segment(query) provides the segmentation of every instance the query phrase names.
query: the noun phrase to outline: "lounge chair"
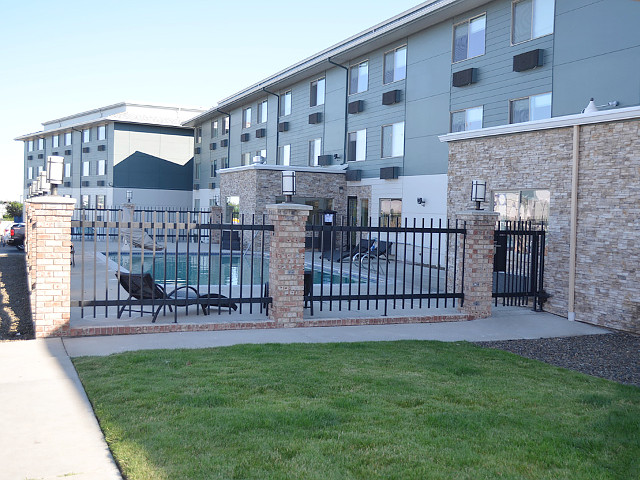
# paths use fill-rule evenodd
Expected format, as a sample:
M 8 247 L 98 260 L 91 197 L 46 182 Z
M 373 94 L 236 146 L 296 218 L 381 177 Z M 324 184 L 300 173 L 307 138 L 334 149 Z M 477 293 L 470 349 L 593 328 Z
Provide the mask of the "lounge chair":
M 356 245 L 344 245 L 341 249 L 337 249 L 332 252 L 324 253 L 322 257 L 329 260 L 333 259 L 334 262 L 353 261 L 356 256 L 363 254 L 370 250 L 374 245 L 376 241 L 375 239 L 371 240 L 367 239 L 363 239 Z
M 156 283 L 149 273 L 140 274 L 120 273 L 118 277 L 120 285 L 130 294 L 118 312 L 117 318 L 121 317 L 122 313 L 127 309 L 131 312 L 146 313 L 153 314 L 152 324 L 154 323 L 163 307 L 167 306 L 172 313 L 172 307 L 186 307 L 190 305 L 199 305 L 202 309 L 204 315 L 208 314 L 211 306 L 218 306 L 237 310 L 237 305 L 224 296 L 217 294 L 201 294 L 192 286 L 183 286 L 167 293 L 162 286 Z M 144 305 L 151 305 L 153 310 L 144 310 Z M 133 307 L 141 307 L 134 311 Z
M 164 250 L 164 246 L 154 243 L 154 242 L 151 236 L 144 231 L 136 229 L 132 231 L 123 227 L 121 230 L 122 246 L 126 245 L 130 242 L 133 247 L 142 248 L 146 250 L 151 250 L 160 251 Z
M 390 253 L 393 242 L 381 241 L 377 241 L 369 251 L 353 257 L 354 262 L 360 264 L 364 268 L 368 265 L 378 266 L 383 266 L 385 260 L 387 260 Z

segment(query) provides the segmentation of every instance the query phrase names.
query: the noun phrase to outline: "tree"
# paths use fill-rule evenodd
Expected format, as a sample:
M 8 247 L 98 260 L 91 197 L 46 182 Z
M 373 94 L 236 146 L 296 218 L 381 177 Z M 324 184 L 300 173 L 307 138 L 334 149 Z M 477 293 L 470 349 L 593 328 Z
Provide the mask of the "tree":
M 13 202 L 8 202 L 6 205 L 6 213 L 5 215 L 12 218 L 15 217 L 21 217 L 23 213 L 23 207 L 22 203 L 15 201 L 11 201 Z

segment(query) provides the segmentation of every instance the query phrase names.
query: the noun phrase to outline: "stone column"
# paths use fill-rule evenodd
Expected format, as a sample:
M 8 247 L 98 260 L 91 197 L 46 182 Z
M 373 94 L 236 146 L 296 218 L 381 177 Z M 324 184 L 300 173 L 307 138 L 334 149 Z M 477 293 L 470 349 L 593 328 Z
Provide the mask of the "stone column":
M 70 317 L 71 231 L 71 220 L 76 200 L 53 195 L 30 199 L 27 211 L 29 228 L 28 233 L 31 238 L 28 241 L 29 283 L 31 290 L 32 317 L 37 337 L 64 336 L 68 334 Z
M 210 216 L 209 220 L 211 224 L 221 224 L 223 219 L 222 218 L 223 210 L 221 206 L 210 206 Z M 215 229 L 211 230 L 212 243 L 217 244 L 221 243 L 220 233 L 220 229 Z
M 462 276 L 461 264 L 457 269 L 459 273 L 456 288 L 462 288 L 461 282 L 464 281 L 464 299 L 463 306 L 459 308 L 461 312 L 471 315 L 475 318 L 485 318 L 491 316 L 493 279 L 494 237 L 494 231 L 499 217 L 498 213 L 481 210 L 466 211 L 457 215 L 458 220 L 462 223 L 466 222 L 466 242 L 464 260 L 460 252 L 458 256 L 458 262 L 464 261 L 464 280 Z
M 269 311 L 269 317 L 281 326 L 293 326 L 303 320 L 304 269 L 305 239 L 305 224 L 312 207 L 304 205 L 286 204 L 267 205 L 267 210 L 270 222 L 275 228 L 270 242 L 269 291 L 273 301 Z

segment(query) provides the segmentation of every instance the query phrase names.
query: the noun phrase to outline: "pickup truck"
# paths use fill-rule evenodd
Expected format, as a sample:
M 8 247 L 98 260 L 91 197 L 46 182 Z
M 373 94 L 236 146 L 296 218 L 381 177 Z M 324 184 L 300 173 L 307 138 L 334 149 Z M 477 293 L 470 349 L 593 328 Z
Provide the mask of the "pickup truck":
M 25 223 L 16 223 L 11 226 L 9 239 L 7 240 L 7 244 L 15 246 L 19 249 L 24 249 L 25 231 Z

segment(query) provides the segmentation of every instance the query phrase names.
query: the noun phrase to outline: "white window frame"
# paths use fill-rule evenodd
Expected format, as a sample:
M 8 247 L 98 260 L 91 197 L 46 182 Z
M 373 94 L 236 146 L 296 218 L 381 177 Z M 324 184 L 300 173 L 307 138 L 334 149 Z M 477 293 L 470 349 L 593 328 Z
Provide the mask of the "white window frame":
M 28 180 L 32 180 L 33 178 L 33 167 L 31 166 L 29 166 L 27 170 L 27 178 Z
M 378 209 L 378 216 L 379 226 L 385 226 L 402 227 L 402 198 L 390 198 L 386 197 L 384 198 L 379 198 Z M 382 208 L 383 202 L 389 202 L 390 208 L 393 204 L 397 205 L 399 202 L 400 208 L 400 212 L 392 213 L 391 207 L 389 213 L 382 213 Z
M 90 206 L 90 196 L 88 195 L 84 194 L 82 195 L 81 196 L 81 208 L 89 208 Z
M 224 130 L 223 135 L 227 135 L 229 133 L 230 125 L 230 118 L 229 116 L 225 116 L 223 120 L 223 126 Z
M 201 174 L 201 162 L 195 162 L 194 165 L 194 176 L 195 180 L 200 180 Z
M 72 145 L 72 132 L 65 132 L 64 135 L 64 145 L 66 146 L 68 146 Z
M 72 175 L 72 164 L 69 162 L 68 162 L 64 164 L 64 177 L 66 178 L 70 178 Z
M 483 128 L 484 116 L 483 105 L 479 106 L 471 107 L 465 109 L 461 109 L 450 112 L 450 132 L 454 133 L 453 126 L 453 120 L 454 114 L 465 112 L 465 127 L 463 131 L 468 131 Z M 473 111 L 478 109 L 482 110 L 481 111 L 481 122 L 480 127 L 473 128 L 469 128 L 469 114 Z
M 362 93 L 368 90 L 369 78 L 369 70 L 368 72 L 369 60 L 367 59 L 359 62 L 349 67 L 349 95 L 353 95 L 357 94 Z M 366 67 L 366 78 L 364 88 L 360 85 L 360 70 L 364 64 Z M 352 82 L 354 70 L 357 75 L 357 87 L 356 91 L 352 91 Z
M 102 159 L 97 161 L 97 175 L 102 176 L 106 175 L 106 160 Z
M 249 107 L 243 108 L 242 111 L 242 127 L 243 129 L 250 128 L 252 119 L 251 117 L 252 115 L 252 108 L 250 105 Z
M 52 138 L 52 144 L 51 142 L 52 148 L 59 148 L 59 143 L 60 139 L 59 135 L 54 135 L 50 138 Z
M 480 14 L 457 23 L 453 25 L 452 36 L 452 64 L 454 64 L 485 55 L 486 51 L 486 11 Z M 470 44 L 469 40 L 470 36 L 469 35 L 472 22 L 483 17 L 484 19 L 483 51 L 479 54 L 471 56 L 469 56 L 469 52 Z M 456 28 L 464 24 L 467 24 L 467 50 L 465 58 L 455 60 L 455 41 L 456 37 L 455 34 Z
M 384 52 L 383 57 L 383 84 L 386 85 L 400 81 L 405 80 L 407 72 L 407 52 L 408 54 L 407 44 L 405 44 L 397 47 L 388 51 Z M 387 55 L 393 52 L 394 66 L 394 74 L 392 80 L 388 81 L 384 78 L 386 70 Z M 401 78 L 396 78 L 396 74 L 398 53 L 400 50 L 404 50 L 404 76 Z
M 320 77 L 310 83 L 310 107 L 314 107 L 324 105 L 325 101 L 326 83 L 326 77 Z
M 38 166 L 37 169 L 37 174 L 39 177 L 40 173 L 44 170 L 44 167 L 42 166 Z
M 282 117 L 290 115 L 292 110 L 292 90 L 288 90 L 284 92 L 284 93 L 280 95 L 280 117 Z
M 89 128 L 87 129 L 83 129 L 82 134 L 82 143 L 89 143 L 91 140 L 91 129 Z
M 365 161 L 366 159 L 367 142 L 366 139 L 366 129 L 360 129 L 362 130 L 353 131 L 348 133 L 347 141 L 348 143 L 347 153 L 348 157 L 349 157 L 350 150 L 351 136 L 355 134 L 355 158 L 351 158 L 347 158 L 347 161 Z
M 383 125 L 381 128 L 381 158 L 396 158 L 404 156 L 404 146 L 405 136 L 404 132 L 405 126 L 405 121 L 392 124 Z M 384 138 L 384 130 L 389 127 L 393 128 L 392 129 L 391 142 L 392 142 L 391 149 L 391 155 L 387 156 L 384 155 L 384 145 L 385 147 Z M 397 135 L 394 135 L 396 129 L 395 126 L 397 125 L 402 125 L 402 135 L 401 150 L 402 150 L 400 154 L 395 154 L 399 146 L 395 143 L 396 141 Z
M 522 123 L 529 121 L 539 120 L 549 118 L 552 116 L 552 112 L 550 112 L 549 117 L 531 119 L 531 113 L 532 109 L 531 107 L 532 103 L 532 99 L 543 96 L 550 95 L 550 104 L 551 108 L 553 99 L 552 92 L 543 92 L 543 93 L 512 99 L 509 100 L 508 112 L 509 116 L 509 124 L 513 124 Z M 521 122 L 512 122 L 513 118 L 513 102 L 529 99 L 529 111 L 528 120 Z
M 90 176 L 90 170 L 91 172 L 90 165 L 90 161 L 83 161 L 82 164 L 82 177 L 85 177 Z
M 96 209 L 105 209 L 106 203 L 106 196 L 103 194 L 97 194 L 95 197 L 96 204 Z
M 319 162 L 318 158 L 322 153 L 322 138 L 318 138 L 309 140 L 309 150 L 308 152 L 309 166 L 319 166 Z
M 98 141 L 105 140 L 106 138 L 106 125 L 100 125 L 98 126 L 97 127 L 97 139 Z
M 257 118 L 257 124 L 262 124 L 267 122 L 268 118 L 268 102 L 266 99 L 258 103 Z
M 200 144 L 202 141 L 202 127 L 196 127 L 194 131 L 194 141 L 196 144 Z
M 28 140 L 27 143 L 27 151 L 29 152 L 33 152 L 34 150 L 34 141 L 32 140 Z
M 217 119 L 211 122 L 211 137 L 213 138 L 217 138 L 218 136 L 218 126 L 219 124 Z
M 38 138 L 37 143 L 37 149 L 39 150 L 43 150 L 44 148 L 45 139 L 43 138 Z
M 278 165 L 289 166 L 291 158 L 291 144 L 287 144 L 285 145 L 281 145 L 278 149 Z
M 245 152 L 241 154 L 241 164 L 242 166 L 251 165 L 251 153 L 249 152 Z
M 535 23 L 536 5 L 540 0 L 531 0 L 532 4 L 532 10 L 531 27 L 530 38 L 516 42 L 514 42 L 515 30 L 515 13 L 516 5 L 526 0 L 512 0 L 511 15 L 511 28 L 510 41 L 512 46 L 521 44 L 542 37 L 553 34 L 555 30 L 555 0 L 553 0 L 553 12 L 550 14 L 552 18 L 551 31 L 534 36 Z

